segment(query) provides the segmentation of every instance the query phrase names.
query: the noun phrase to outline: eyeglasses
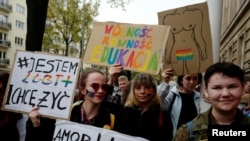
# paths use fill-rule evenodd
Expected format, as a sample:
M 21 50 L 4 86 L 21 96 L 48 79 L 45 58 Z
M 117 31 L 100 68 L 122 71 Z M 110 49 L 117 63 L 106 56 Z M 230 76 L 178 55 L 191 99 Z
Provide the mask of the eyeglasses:
M 104 91 L 107 91 L 108 89 L 108 84 L 103 84 L 101 85 L 97 83 L 93 83 L 90 85 L 94 90 L 96 93 L 100 88 Z

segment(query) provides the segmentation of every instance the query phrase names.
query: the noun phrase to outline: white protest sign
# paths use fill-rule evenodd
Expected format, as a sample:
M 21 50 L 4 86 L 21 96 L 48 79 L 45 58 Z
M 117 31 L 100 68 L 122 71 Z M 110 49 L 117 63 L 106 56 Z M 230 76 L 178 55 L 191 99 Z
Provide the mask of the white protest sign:
M 53 137 L 53 141 L 98 141 L 147 141 L 149 140 L 140 137 L 136 137 L 124 134 L 114 131 L 102 128 L 94 127 L 95 126 L 86 125 L 68 121 L 60 120 L 59 119 L 56 123 L 56 126 Z
M 42 53 L 35 52 L 17 51 L 16 53 L 16 57 L 14 61 L 13 69 L 10 76 L 11 76 L 8 82 L 8 86 L 6 91 L 4 100 L 3 105 L 4 110 L 8 110 L 20 112 L 27 113 L 31 111 L 32 107 L 36 106 L 40 107 L 39 112 L 43 115 L 48 116 L 53 118 L 57 118 L 68 119 L 70 114 L 71 107 L 75 91 L 75 87 L 77 82 L 80 65 L 80 59 L 72 58 L 61 56 Z

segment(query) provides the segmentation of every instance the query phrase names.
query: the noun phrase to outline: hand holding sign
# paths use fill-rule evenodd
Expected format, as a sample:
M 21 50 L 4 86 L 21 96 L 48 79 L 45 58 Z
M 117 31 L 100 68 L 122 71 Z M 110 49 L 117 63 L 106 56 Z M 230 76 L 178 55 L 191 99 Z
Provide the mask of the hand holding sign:
M 29 117 L 34 127 L 39 127 L 40 125 L 40 116 L 41 116 L 38 110 L 39 110 L 39 107 L 35 107 L 33 108 L 32 109 L 30 113 L 29 112 Z

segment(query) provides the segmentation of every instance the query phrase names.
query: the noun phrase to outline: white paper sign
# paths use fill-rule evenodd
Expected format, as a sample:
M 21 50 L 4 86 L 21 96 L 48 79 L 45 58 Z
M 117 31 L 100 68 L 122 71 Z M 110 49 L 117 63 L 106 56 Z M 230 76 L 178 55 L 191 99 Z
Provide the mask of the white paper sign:
M 57 118 L 68 119 L 74 95 L 74 93 L 80 66 L 80 59 L 66 57 L 64 56 L 53 55 L 35 52 L 17 51 L 12 72 L 8 84 L 3 104 L 4 110 L 9 110 L 26 113 L 30 112 L 32 107 L 36 106 L 40 107 L 39 112 L 43 115 L 49 116 L 53 118 Z
M 147 141 L 149 140 L 140 137 L 136 137 L 124 134 L 114 131 L 102 128 L 94 127 L 95 126 L 86 125 L 68 121 L 60 120 L 59 119 L 56 123 L 56 126 L 53 137 L 53 141 Z

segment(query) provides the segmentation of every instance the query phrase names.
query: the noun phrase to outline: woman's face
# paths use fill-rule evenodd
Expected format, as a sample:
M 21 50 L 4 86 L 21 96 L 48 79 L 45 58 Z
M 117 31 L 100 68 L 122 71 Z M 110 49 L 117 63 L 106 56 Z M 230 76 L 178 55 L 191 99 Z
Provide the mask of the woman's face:
M 205 93 L 206 97 L 208 97 L 215 110 L 218 111 L 231 112 L 232 110 L 236 110 L 239 103 L 240 103 L 242 95 L 244 94 L 244 87 L 243 85 L 238 78 L 234 78 L 226 76 L 221 73 L 216 73 L 211 76 L 205 89 Z
M 150 100 L 154 97 L 155 93 L 152 87 L 148 86 L 140 85 L 141 86 L 136 86 L 134 89 L 135 98 L 142 104 L 144 103 L 148 103 L 152 101 Z
M 198 82 L 198 74 L 187 74 L 189 75 L 184 75 L 183 79 L 182 80 L 182 88 L 184 93 L 189 93 L 193 91 L 195 89 Z
M 84 100 L 87 101 L 97 104 L 101 104 L 104 99 L 106 95 L 108 86 L 107 86 L 106 82 L 106 78 L 101 74 L 96 72 L 92 73 L 90 73 L 87 78 L 86 83 L 86 88 L 82 89 L 81 92 L 85 95 Z

